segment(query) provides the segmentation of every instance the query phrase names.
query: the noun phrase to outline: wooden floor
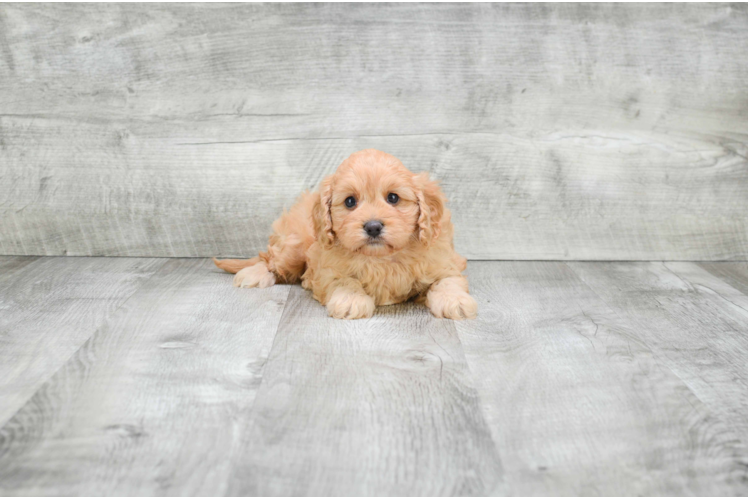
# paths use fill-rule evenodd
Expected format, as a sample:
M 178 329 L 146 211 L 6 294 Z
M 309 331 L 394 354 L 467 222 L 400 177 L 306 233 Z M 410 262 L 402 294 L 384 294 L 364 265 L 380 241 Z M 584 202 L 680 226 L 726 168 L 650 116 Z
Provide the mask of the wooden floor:
M 323 308 L 298 286 L 277 286 L 263 290 L 233 289 L 230 278 L 202 259 L 72 258 L 1 257 L 0 262 L 0 493 L 4 495 L 505 495 L 747 495 L 748 486 L 748 263 L 634 262 L 471 262 L 467 270 L 479 308 L 478 320 L 461 322 L 434 319 L 421 305 L 409 304 L 381 308 L 373 319 L 347 322 L 328 318 Z

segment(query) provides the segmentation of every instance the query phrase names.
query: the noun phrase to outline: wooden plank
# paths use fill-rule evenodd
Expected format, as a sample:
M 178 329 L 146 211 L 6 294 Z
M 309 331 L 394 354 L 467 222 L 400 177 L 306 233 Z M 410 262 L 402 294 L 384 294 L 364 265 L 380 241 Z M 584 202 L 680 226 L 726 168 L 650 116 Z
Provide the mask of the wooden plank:
M 710 273 L 744 294 L 748 295 L 748 262 L 701 262 L 697 264 Z
M 648 331 L 647 344 L 714 414 L 727 424 L 745 446 L 748 442 L 748 365 L 748 297 L 736 290 L 694 263 L 620 263 L 616 264 L 576 263 L 569 264 L 585 282 L 599 293 L 603 299 L 621 315 L 625 315 L 632 324 Z
M 495 137 L 491 135 L 396 137 L 379 138 L 375 146 L 394 153 L 414 170 L 428 169 L 442 181 L 453 208 L 457 250 L 470 258 L 553 259 L 734 259 L 748 255 L 731 249 L 748 248 L 748 185 L 746 163 L 714 142 L 683 140 L 672 146 L 652 134 L 626 138 L 584 139 L 578 130 L 573 137 Z M 100 152 L 94 169 L 75 167 L 75 160 L 49 171 L 57 194 L 38 202 L 38 183 L 29 177 L 13 207 L 23 211 L 0 219 L 0 251 L 22 255 L 31 248 L 38 253 L 78 255 L 96 254 L 181 256 L 252 255 L 265 248 L 272 222 L 304 189 L 313 188 L 349 153 L 370 144 L 366 139 L 303 141 L 288 143 L 238 144 L 182 147 L 157 140 L 138 140 L 130 160 L 145 167 L 135 177 L 129 169 L 109 168 L 105 145 L 92 140 L 100 132 L 81 126 L 80 133 L 87 136 L 85 149 Z M 118 208 L 103 212 L 91 204 L 90 193 L 105 185 L 120 186 L 106 201 Z M 483 150 L 493 150 L 491 161 L 478 167 L 474 153 Z M 37 175 L 19 157 L 19 178 Z M 452 144 L 448 159 L 436 146 L 446 139 Z M 58 137 L 61 129 L 48 130 L 38 121 L 45 137 Z M 52 239 L 39 227 L 56 226 Z M 716 179 L 713 158 L 719 158 L 721 173 Z M 561 158 L 562 174 L 549 158 Z M 225 171 L 211 166 L 216 161 L 230 166 Z M 26 220 L 34 230 L 18 232 Z M 564 192 L 558 191 L 558 175 L 563 176 Z M 558 219 L 568 208 L 576 215 Z M 63 162 L 67 152 L 60 150 L 57 162 Z M 681 188 L 669 186 L 676 176 Z M 184 167 L 198 161 L 190 172 Z M 723 193 L 714 199 L 710 191 Z
M 13 276 L 23 271 L 21 270 L 39 259 L 39 257 L 13 256 L 0 256 L 0 290 L 2 290 L 6 283 L 13 283 Z
M 502 470 L 452 321 L 435 319 L 423 306 L 411 303 L 380 308 L 371 320 L 342 321 L 329 318 L 325 310 L 303 289 L 293 288 L 269 359 L 255 406 L 255 427 L 244 438 L 237 457 L 229 491 L 231 495 L 395 496 L 470 495 L 484 494 L 502 486 Z
M 6 422 L 79 348 L 87 339 L 111 317 L 114 313 L 165 262 L 158 259 L 89 258 L 85 259 L 59 258 L 13 258 L 1 257 L 0 263 L 0 377 L 0 426 Z
M 562 262 L 471 262 L 468 269 L 472 293 L 480 305 L 478 320 L 456 324 L 467 360 L 477 384 L 486 417 L 506 468 L 507 485 L 514 494 L 525 496 L 624 496 L 719 495 L 747 494 L 744 465 L 747 454 L 735 437 L 735 431 L 714 415 L 648 346 L 652 324 L 633 325 L 613 311 Z
M 748 6 L 737 4 L 644 5 L 424 4 L 251 4 L 215 5 L 2 4 L 0 18 L 0 254 L 164 256 L 251 255 L 264 248 L 271 223 L 305 188 L 312 188 L 353 151 L 371 146 L 393 153 L 414 171 L 428 170 L 441 180 L 454 211 L 457 250 L 473 259 L 682 259 L 735 260 L 748 258 L 748 103 L 740 89 L 748 76 Z
M 288 285 L 247 292 L 230 287 L 231 276 L 218 271 L 208 260 L 170 260 L 82 346 L 76 354 L 0 431 L 0 491 L 5 495 L 221 495 L 226 487 L 226 478 L 237 441 L 251 421 L 253 401 L 289 289 Z

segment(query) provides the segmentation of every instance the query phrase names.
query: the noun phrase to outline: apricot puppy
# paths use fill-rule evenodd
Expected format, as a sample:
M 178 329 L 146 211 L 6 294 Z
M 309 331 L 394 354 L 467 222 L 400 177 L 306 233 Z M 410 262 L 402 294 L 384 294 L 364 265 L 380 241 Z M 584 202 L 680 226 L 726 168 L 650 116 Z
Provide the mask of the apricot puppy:
M 449 211 L 445 206 L 445 197 L 438 185 L 424 173 L 413 175 L 397 158 L 377 150 L 369 149 L 354 153 L 340 165 L 335 173 L 323 179 L 319 192 L 304 193 L 290 210 L 274 222 L 267 252 L 248 260 L 213 260 L 219 268 L 235 274 L 234 286 L 245 288 L 272 286 L 277 283 L 302 283 L 334 318 L 351 319 L 371 317 L 376 306 L 399 303 L 415 297 L 423 301 L 436 317 L 454 319 L 475 318 L 478 305 L 468 293 L 468 281 L 461 273 L 466 267 L 466 260 L 455 252 L 453 245 L 453 228 Z

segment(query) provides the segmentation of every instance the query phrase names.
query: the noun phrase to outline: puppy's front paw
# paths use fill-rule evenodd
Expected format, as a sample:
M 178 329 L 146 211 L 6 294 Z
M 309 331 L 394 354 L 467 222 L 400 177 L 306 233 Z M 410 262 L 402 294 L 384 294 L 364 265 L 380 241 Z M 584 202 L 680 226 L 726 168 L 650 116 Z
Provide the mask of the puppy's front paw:
M 468 293 L 461 290 L 451 290 L 447 291 L 433 291 L 428 294 L 427 300 L 427 304 L 432 313 L 438 318 L 443 318 L 456 320 L 476 318 L 477 312 L 477 303 Z
M 269 271 L 264 261 L 259 263 L 241 270 L 235 275 L 233 282 L 233 286 L 244 288 L 251 288 L 255 287 L 264 288 L 272 286 L 275 284 L 275 275 Z
M 372 316 L 375 309 L 374 299 L 367 295 L 359 292 L 355 292 L 345 288 L 339 288 L 335 290 L 327 303 L 328 314 L 334 318 L 343 319 L 354 319 L 367 318 Z

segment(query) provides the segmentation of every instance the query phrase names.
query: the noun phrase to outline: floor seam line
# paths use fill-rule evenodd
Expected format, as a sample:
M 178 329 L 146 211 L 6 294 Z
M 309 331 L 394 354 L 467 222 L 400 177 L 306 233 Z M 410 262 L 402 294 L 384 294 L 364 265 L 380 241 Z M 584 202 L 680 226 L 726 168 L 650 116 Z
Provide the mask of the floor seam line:
M 100 331 L 104 325 L 103 323 L 92 330 L 91 334 L 72 352 L 70 356 L 63 361 L 58 368 L 47 377 L 38 387 L 18 408 L 5 422 L 0 422 L 0 431 L 13 420 L 18 413 L 23 410 L 36 395 L 65 367 L 96 334 Z M 146 279 L 118 306 L 112 311 L 109 317 L 114 317 L 124 305 L 128 303 L 137 292 L 141 290 L 143 286 L 153 278 L 171 259 L 163 259 L 163 263 L 155 269 L 152 275 Z M 147 259 L 158 260 L 158 258 L 149 258 Z
M 743 449 L 748 450 L 748 446 L 743 441 L 738 433 L 718 414 L 713 411 L 712 407 L 708 404 L 697 394 L 691 384 L 677 373 L 673 368 L 669 362 L 669 357 L 658 348 L 652 346 L 639 337 L 636 339 L 647 348 L 662 367 L 672 374 L 676 379 L 680 381 L 692 397 L 701 404 L 704 409 L 708 412 L 709 416 L 721 424 L 727 429 L 733 433 L 735 439 Z M 567 265 L 567 266 L 580 280 L 586 286 L 605 304 L 612 313 L 616 315 L 619 319 L 626 320 L 630 327 L 636 327 L 636 323 L 632 323 L 628 315 L 619 312 L 619 308 L 613 306 L 592 286 L 578 273 L 572 267 Z M 663 267 L 669 272 L 692 287 L 693 289 L 693 284 L 689 281 L 685 280 L 665 266 L 663 261 L 658 261 L 663 263 Z
M 252 432 L 256 426 L 255 409 L 260 392 L 261 389 L 265 383 L 265 371 L 276 342 L 281 323 L 290 299 L 292 290 L 294 285 L 290 285 L 288 290 L 283 307 L 279 316 L 275 331 L 273 335 L 273 340 L 268 351 L 268 356 L 262 366 L 262 369 L 260 373 L 260 384 L 257 388 L 254 398 L 250 407 L 247 411 L 251 420 L 250 425 L 246 428 L 244 433 L 240 434 L 240 439 L 247 435 L 251 436 Z M 229 492 L 230 486 L 228 482 L 222 492 L 222 496 L 231 496 Z M 233 456 L 230 462 L 233 462 Z M 233 467 L 230 471 L 233 472 Z
M 479 412 L 492 443 L 496 454 L 499 460 L 502 472 L 502 479 L 491 485 L 491 488 L 487 488 L 484 494 L 488 496 L 492 496 L 498 484 L 502 483 L 506 485 L 509 492 L 513 487 L 509 484 L 506 472 L 504 457 L 498 444 L 492 428 L 489 424 L 488 416 L 484 404 L 484 400 L 479 389 L 475 373 L 471 367 L 460 332 L 461 327 L 453 322 L 454 330 L 456 336 L 465 362 L 465 367 L 473 388 L 478 405 Z

